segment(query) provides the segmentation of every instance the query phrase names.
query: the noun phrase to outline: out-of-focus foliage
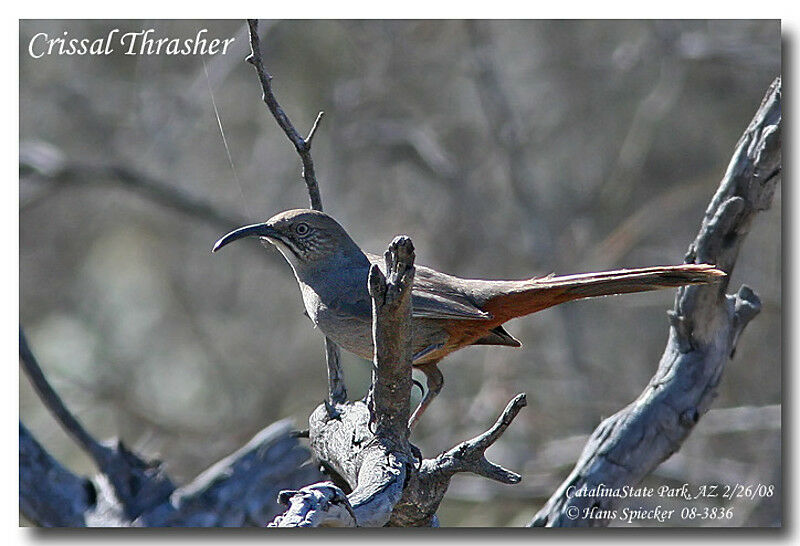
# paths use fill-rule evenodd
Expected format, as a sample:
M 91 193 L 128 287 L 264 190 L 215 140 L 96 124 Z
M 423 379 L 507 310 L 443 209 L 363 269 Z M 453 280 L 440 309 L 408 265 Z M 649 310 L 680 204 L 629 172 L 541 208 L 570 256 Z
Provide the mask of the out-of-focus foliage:
M 380 252 L 397 232 L 413 237 L 419 262 L 461 276 L 502 278 L 681 262 L 736 143 L 772 79 L 780 73 L 780 26 L 771 21 L 503 21 L 467 23 L 459 21 L 263 22 L 265 56 L 279 100 L 300 130 L 308 131 L 319 109 L 327 112 L 313 149 L 325 207 L 365 249 Z M 93 433 L 102 438 L 117 435 L 149 455 L 164 459 L 176 480 L 186 481 L 274 420 L 290 415 L 300 426 L 326 393 L 322 335 L 307 322 L 292 273 L 278 253 L 248 241 L 212 255 L 209 247 L 226 229 L 162 206 L 109 179 L 76 180 L 59 184 L 22 173 L 20 184 L 20 319 L 52 383 Z M 220 212 L 258 222 L 283 209 L 308 206 L 297 155 L 265 108 L 254 70 L 243 61 L 249 47 L 243 22 L 37 22 L 20 24 L 20 139 L 24 149 L 63 160 L 131 168 L 213 204 Z M 527 391 L 530 403 L 489 456 L 524 475 L 520 486 L 500 486 L 478 478 L 457 477 L 441 510 L 442 525 L 516 525 L 527 522 L 578 457 L 582 440 L 601 420 L 635 398 L 651 376 L 665 344 L 671 292 L 659 292 L 572 303 L 512 322 L 507 328 L 525 344 L 522 349 L 475 347 L 454 354 L 442 364 L 447 386 L 411 439 L 430 456 L 487 427 L 514 394 Z M 753 407 L 756 415 L 775 415 L 781 400 L 781 189 L 771 209 L 758 217 L 734 273 L 732 288 L 746 281 L 765 302 L 761 315 L 749 326 L 723 378 L 715 408 Z M 681 451 L 648 480 L 648 484 L 763 483 L 780 485 L 780 418 L 713 429 L 703 419 Z M 26 45 L 35 32 L 97 37 L 118 26 L 127 31 L 154 28 L 159 36 L 193 37 L 199 28 L 236 40 L 225 57 L 102 56 L 30 58 Z M 50 417 L 21 377 L 20 417 L 54 455 L 77 472 L 92 472 L 89 464 Z M 718 501 L 736 509 L 732 525 L 777 525 L 781 520 L 780 493 L 762 501 Z M 344 354 L 350 396 L 363 396 L 370 376 L 367 362 Z M 230 166 L 212 103 L 217 107 L 236 172 Z

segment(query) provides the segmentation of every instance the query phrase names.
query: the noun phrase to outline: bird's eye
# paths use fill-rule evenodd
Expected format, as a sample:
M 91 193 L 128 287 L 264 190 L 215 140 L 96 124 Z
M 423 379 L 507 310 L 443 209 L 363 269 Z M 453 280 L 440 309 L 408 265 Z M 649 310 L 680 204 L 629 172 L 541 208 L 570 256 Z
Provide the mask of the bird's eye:
M 295 227 L 295 231 L 299 236 L 303 236 L 307 234 L 310 230 L 309 226 L 305 223 L 298 223 Z

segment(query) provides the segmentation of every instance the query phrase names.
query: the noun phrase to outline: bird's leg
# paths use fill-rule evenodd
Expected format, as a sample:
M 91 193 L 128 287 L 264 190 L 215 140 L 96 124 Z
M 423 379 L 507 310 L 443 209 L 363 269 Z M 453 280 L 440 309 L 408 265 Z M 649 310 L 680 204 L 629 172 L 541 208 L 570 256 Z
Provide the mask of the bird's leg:
M 415 366 L 426 375 L 427 390 L 420 403 L 413 413 L 409 421 L 409 429 L 413 429 L 416 424 L 424 412 L 433 400 L 440 392 L 444 383 L 444 379 L 442 374 L 437 365 L 438 361 Z

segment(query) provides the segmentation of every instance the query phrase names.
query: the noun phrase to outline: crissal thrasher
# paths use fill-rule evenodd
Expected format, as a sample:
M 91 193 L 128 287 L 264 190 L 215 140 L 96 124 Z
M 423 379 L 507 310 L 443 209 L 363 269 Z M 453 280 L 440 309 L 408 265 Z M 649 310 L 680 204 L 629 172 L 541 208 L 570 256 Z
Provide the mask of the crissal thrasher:
M 521 343 L 503 328 L 503 323 L 567 301 L 592 297 L 645 291 L 712 282 L 726 274 L 709 264 L 684 264 L 561 276 L 550 276 L 520 280 L 498 280 L 464 279 L 442 273 L 423 266 L 417 266 L 412 291 L 412 329 L 413 365 L 426 374 L 427 391 L 411 418 L 409 426 L 413 426 L 443 386 L 443 376 L 437 365 L 443 356 L 469 345 L 498 345 L 520 347 Z M 322 212 L 304 209 L 281 212 L 264 223 L 245 226 L 228 233 L 215 243 L 213 252 L 240 238 L 255 236 L 276 246 L 293 268 L 308 316 L 323 333 L 343 348 L 366 359 L 373 358 L 371 302 L 367 287 L 368 271 L 373 262 L 385 268 L 381 257 L 363 252 L 336 220 Z

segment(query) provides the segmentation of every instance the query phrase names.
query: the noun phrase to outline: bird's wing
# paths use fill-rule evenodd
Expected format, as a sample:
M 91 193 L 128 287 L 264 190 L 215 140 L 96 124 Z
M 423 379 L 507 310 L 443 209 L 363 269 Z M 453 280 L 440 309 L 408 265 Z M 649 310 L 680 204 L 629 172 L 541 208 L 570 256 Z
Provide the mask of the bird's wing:
M 465 280 L 445 274 L 424 266 L 416 265 L 412 294 L 412 317 L 419 318 L 469 320 L 487 320 L 492 318 L 491 314 L 480 309 L 469 296 L 469 290 Z M 378 265 L 385 275 L 385 263 L 383 257 L 372 254 L 367 254 L 368 259 L 373 263 Z M 371 305 L 367 300 L 366 304 L 371 316 Z
M 490 319 L 491 315 L 474 306 L 468 301 L 429 292 L 414 286 L 412 293 L 412 317 L 417 318 L 477 320 Z M 372 322 L 371 301 L 367 298 L 344 296 L 331 303 L 330 308 L 343 318 L 357 319 L 366 322 Z
M 444 274 L 423 266 L 417 266 L 415 275 L 412 295 L 413 311 L 413 316 L 422 318 L 474 320 L 485 320 L 493 318 L 490 314 L 480 309 L 469 296 L 468 287 L 463 279 Z
M 331 311 L 335 312 L 340 319 L 353 319 L 365 322 L 371 322 L 372 318 L 371 301 L 367 298 L 348 298 L 347 297 L 337 299 L 328 306 Z
M 412 316 L 416 318 L 481 320 L 491 319 L 491 315 L 481 310 L 465 299 L 457 298 L 451 296 L 427 292 L 423 290 L 419 290 L 415 287 L 412 293 Z

